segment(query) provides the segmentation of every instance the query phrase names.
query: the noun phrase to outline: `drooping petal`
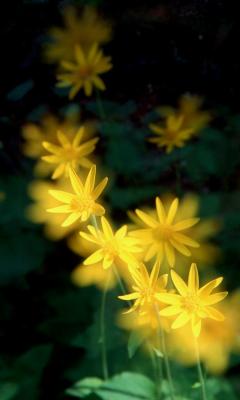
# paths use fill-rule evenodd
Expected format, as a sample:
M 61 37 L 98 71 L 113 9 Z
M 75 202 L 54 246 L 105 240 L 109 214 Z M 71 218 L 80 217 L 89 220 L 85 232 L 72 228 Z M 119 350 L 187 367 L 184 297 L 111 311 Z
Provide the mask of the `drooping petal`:
M 83 264 L 86 265 L 90 265 L 95 264 L 99 262 L 103 259 L 104 256 L 103 251 L 104 250 L 100 249 L 98 250 L 92 254 L 86 259 L 84 260 Z
M 164 245 L 164 249 L 168 263 L 169 264 L 171 268 L 173 268 L 175 264 L 175 255 L 174 250 L 172 246 L 167 243 L 169 242 L 165 242 Z
M 155 295 L 158 300 L 164 303 L 174 305 L 180 305 L 180 302 L 181 298 L 178 294 L 168 293 L 156 293 L 156 295 Z
M 95 244 L 98 244 L 99 242 L 100 241 L 96 239 L 96 238 L 89 234 L 81 231 L 80 233 L 79 231 L 80 236 L 86 240 Z
M 61 163 L 55 170 L 53 174 L 52 175 L 52 179 L 58 179 L 65 171 L 65 164 L 63 163 Z
M 72 201 L 75 196 L 75 195 L 64 191 L 56 190 L 49 190 L 49 194 L 53 197 L 59 201 L 64 203 L 68 203 L 68 204 Z
M 53 208 L 47 209 L 47 212 L 54 213 L 71 213 L 72 211 L 69 205 L 61 205 Z
M 213 307 L 209 306 L 207 308 L 208 317 L 218 321 L 223 321 L 225 318 L 223 314 L 219 311 Z
M 191 256 L 191 252 L 190 251 L 186 246 L 178 242 L 173 239 L 170 239 L 170 242 L 175 249 L 177 250 L 182 254 L 188 257 Z
M 64 227 L 66 227 L 72 225 L 74 223 L 80 218 L 81 214 L 79 213 L 72 213 L 72 214 L 68 216 L 64 222 L 63 222 L 61 226 Z
M 190 314 L 186 312 L 182 312 L 176 319 L 172 324 L 171 327 L 172 329 L 176 329 L 181 327 L 185 325 L 188 321 L 189 323 L 190 318 L 191 318 Z
M 193 318 L 192 321 L 192 327 L 193 335 L 196 337 L 194 338 L 198 338 L 200 334 L 201 330 L 201 319 Z
M 56 145 L 51 144 L 53 143 L 45 142 L 45 140 L 42 144 L 43 147 L 50 152 L 57 155 L 61 152 L 61 147 L 60 147 Z
M 181 233 L 175 232 L 173 236 L 174 238 L 174 240 L 176 240 L 181 243 L 191 247 L 198 248 L 200 246 L 199 243 L 185 235 Z
M 179 293 L 183 296 L 186 296 L 188 292 L 188 288 L 186 284 L 180 276 L 173 270 L 171 270 L 171 277 L 174 284 Z
M 117 297 L 122 300 L 129 301 L 137 299 L 141 296 L 140 295 L 138 292 L 134 292 L 134 293 L 127 294 L 125 295 L 121 295 Z

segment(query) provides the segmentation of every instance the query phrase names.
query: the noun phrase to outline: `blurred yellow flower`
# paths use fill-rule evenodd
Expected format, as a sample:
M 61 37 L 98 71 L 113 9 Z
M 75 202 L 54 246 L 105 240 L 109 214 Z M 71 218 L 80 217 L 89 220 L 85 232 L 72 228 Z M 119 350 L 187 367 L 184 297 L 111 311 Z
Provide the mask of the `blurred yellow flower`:
M 61 214 L 56 214 L 48 213 L 47 210 L 48 208 L 55 207 L 57 203 L 55 199 L 50 195 L 49 190 L 59 190 L 66 191 L 70 190 L 71 186 L 70 181 L 66 180 L 62 181 L 60 180 L 52 182 L 44 181 L 40 180 L 36 180 L 31 183 L 29 187 L 29 194 L 32 199 L 35 202 L 29 206 L 26 211 L 26 215 L 28 219 L 35 223 L 44 224 L 44 232 L 47 238 L 53 240 L 59 240 L 68 235 L 72 232 L 76 230 L 80 226 L 79 222 L 67 227 L 60 227 L 66 217 Z
M 80 235 L 85 239 L 97 245 L 98 250 L 93 253 L 84 261 L 84 265 L 88 265 L 97 263 L 101 261 L 103 269 L 107 269 L 114 265 L 118 266 L 124 264 L 136 266 L 137 262 L 134 254 L 142 250 L 139 246 L 139 241 L 135 239 L 128 236 L 127 229 L 126 225 L 123 226 L 114 233 L 109 223 L 105 217 L 101 217 L 101 223 L 102 228 L 101 230 L 89 225 L 88 229 L 90 233 L 80 232 Z
M 176 329 L 186 325 L 190 320 L 192 328 L 192 331 L 195 337 L 198 337 L 201 331 L 201 321 L 205 318 L 210 318 L 219 321 L 225 320 L 223 314 L 211 305 L 217 304 L 227 296 L 228 292 L 223 292 L 211 293 L 222 282 L 223 278 L 221 277 L 213 280 L 204 285 L 203 287 L 199 288 L 199 279 L 197 267 L 195 263 L 192 263 L 190 268 L 187 285 L 184 281 L 174 270 L 171 270 L 171 278 L 179 294 L 167 293 L 166 294 L 162 293 L 155 296 L 164 303 L 169 304 L 169 306 L 160 311 L 160 315 L 172 317 L 173 316 L 177 316 L 171 326 L 172 329 Z
M 116 278 L 112 269 L 106 270 L 102 268 L 102 263 L 98 263 L 93 265 L 88 265 L 88 266 L 80 264 L 75 268 L 71 274 L 71 279 L 73 283 L 77 286 L 82 287 L 93 285 L 97 286 L 101 290 L 111 290 L 116 284 Z M 106 281 L 108 282 L 106 289 Z
M 70 214 L 64 221 L 61 226 L 65 227 L 71 225 L 79 219 L 83 222 L 87 220 L 91 215 L 103 215 L 105 211 L 104 207 L 98 203 L 95 202 L 101 194 L 107 184 L 108 178 L 104 178 L 95 188 L 96 169 L 95 165 L 91 167 L 84 184 L 80 178 L 73 169 L 69 169 L 69 175 L 72 187 L 75 193 L 70 193 L 65 191 L 53 190 L 48 191 L 52 196 L 63 204 L 53 208 L 50 208 L 46 211 L 53 213 Z
M 202 327 L 201 334 L 198 339 L 200 358 L 209 372 L 216 374 L 224 373 L 228 365 L 231 352 L 232 353 L 240 353 L 240 338 L 239 334 L 240 330 L 240 310 L 239 306 L 240 302 L 240 291 L 236 290 L 229 297 L 221 303 L 220 308 L 225 317 L 220 326 L 219 325 L 218 321 L 206 318 L 202 322 Z M 195 342 L 191 335 L 191 326 L 188 324 L 177 330 L 172 330 L 168 336 L 168 347 L 171 353 L 171 356 L 185 365 L 193 365 L 196 361 Z
M 214 244 L 208 241 L 218 233 L 221 227 L 220 221 L 215 218 L 201 218 L 201 220 L 195 225 L 186 230 L 188 236 L 200 244 L 200 246 L 198 247 L 191 248 L 191 255 L 188 257 L 178 252 L 176 254 L 176 264 L 178 267 L 178 272 L 181 272 L 185 276 L 186 271 L 189 264 L 190 263 L 195 261 L 201 269 L 214 264 L 220 255 L 220 249 Z M 179 204 L 178 211 L 175 217 L 175 223 L 179 222 L 182 220 L 194 218 L 199 214 L 200 204 L 200 198 L 196 195 L 190 193 L 181 198 Z M 132 226 L 130 226 L 131 230 L 135 230 L 138 228 L 144 228 L 145 226 L 144 222 L 133 212 L 129 210 L 128 215 L 133 222 Z M 164 208 L 169 209 L 171 204 L 174 199 L 174 196 L 170 194 L 164 194 L 161 198 Z M 155 209 L 145 209 L 144 211 L 155 219 L 158 217 Z M 168 263 L 163 259 L 162 269 L 168 271 Z M 142 260 L 149 247 L 145 245 L 145 250 L 142 256 Z
M 45 45 L 45 58 L 50 63 L 57 63 L 63 60 L 72 61 L 74 58 L 75 46 L 80 45 L 87 52 L 93 44 L 96 43 L 102 44 L 110 41 L 112 34 L 111 24 L 107 21 L 99 16 L 95 8 L 91 7 L 84 7 L 81 17 L 77 15 L 77 10 L 73 7 L 70 6 L 65 8 L 63 14 L 64 24 L 64 28 L 54 27 L 49 31 L 50 42 Z
M 69 140 L 73 140 L 80 126 L 79 117 L 79 112 L 71 112 L 73 113 L 68 113 L 64 119 L 59 119 L 55 116 L 50 114 L 43 116 L 39 124 L 33 123 L 28 123 L 23 126 L 22 131 L 22 135 L 24 139 L 24 142 L 22 146 L 23 152 L 26 156 L 37 160 L 34 170 L 35 174 L 40 177 L 45 177 L 52 173 L 55 167 L 54 164 L 48 164 L 41 159 L 42 156 L 46 155 L 46 151 L 42 145 L 43 140 L 54 144 L 58 144 L 57 132 L 59 131 L 63 132 L 67 136 Z M 95 132 L 95 124 L 91 122 L 87 122 L 81 125 L 84 127 L 84 135 L 83 140 L 86 140 L 92 137 Z
M 193 130 L 190 128 L 186 128 L 183 124 L 184 120 L 183 116 L 171 115 L 166 117 L 166 120 L 162 123 L 157 124 L 155 123 L 150 124 L 149 126 L 152 131 L 156 136 L 148 139 L 150 143 L 155 143 L 159 147 L 165 147 L 168 154 L 176 147 L 182 147 L 186 144 L 184 143 L 191 138 L 193 134 Z
M 171 115 L 180 116 L 183 118 L 182 127 L 185 129 L 192 129 L 192 133 L 196 134 L 208 125 L 212 118 L 210 111 L 202 111 L 201 108 L 204 100 L 200 97 L 195 95 L 186 94 L 181 96 L 179 100 L 179 105 L 178 109 L 173 109 L 175 108 L 163 106 L 158 108 L 158 111 L 162 117 L 168 117 Z
M 138 268 L 130 268 L 129 270 L 133 279 L 134 283 L 132 286 L 133 292 L 129 294 L 118 296 L 119 299 L 126 301 L 134 301 L 134 303 L 130 309 L 125 313 L 129 313 L 137 310 L 141 314 L 146 314 L 146 308 L 148 311 L 148 307 L 152 308 L 154 313 L 156 313 L 156 305 L 158 301 L 157 294 L 158 293 L 166 292 L 166 287 L 169 275 L 165 274 L 159 277 L 160 264 L 157 260 L 154 265 L 150 274 L 150 276 L 146 266 L 142 263 L 140 263 Z
M 75 58 L 74 62 L 66 61 L 62 61 L 61 65 L 65 71 L 57 76 L 57 78 L 60 82 L 56 86 L 63 87 L 71 87 L 69 94 L 69 98 L 73 99 L 80 90 L 83 89 L 86 96 L 91 96 L 94 87 L 100 90 L 105 90 L 105 85 L 103 81 L 98 75 L 108 71 L 112 68 L 111 59 L 112 58 L 104 56 L 102 50 L 99 49 L 96 43 L 91 46 L 91 48 L 85 53 L 82 48 L 78 45 L 75 49 Z
M 156 212 L 154 216 L 141 210 L 136 210 L 137 215 L 144 225 L 144 229 L 139 229 L 131 232 L 131 235 L 140 239 L 142 243 L 142 246 L 146 246 L 147 248 L 144 258 L 146 262 L 156 256 L 161 263 L 165 257 L 170 267 L 174 267 L 176 259 L 175 256 L 175 250 L 176 250 L 185 256 L 190 256 L 191 253 L 188 247 L 200 247 L 197 242 L 181 232 L 195 225 L 200 219 L 195 217 L 183 219 L 175 221 L 178 213 L 178 206 L 179 202 L 177 198 L 173 200 L 167 212 L 162 202 L 158 196 L 156 199 Z
M 49 142 L 43 141 L 43 147 L 52 154 L 51 155 L 43 156 L 42 159 L 48 163 L 57 165 L 52 175 L 52 179 L 57 179 L 63 175 L 68 176 L 69 168 L 73 168 L 75 169 L 80 166 L 85 168 L 89 168 L 93 165 L 87 157 L 90 154 L 94 151 L 98 138 L 94 138 L 81 144 L 83 138 L 84 132 L 84 127 L 80 127 L 71 142 L 67 135 L 60 131 L 57 132 L 57 136 L 60 146 Z

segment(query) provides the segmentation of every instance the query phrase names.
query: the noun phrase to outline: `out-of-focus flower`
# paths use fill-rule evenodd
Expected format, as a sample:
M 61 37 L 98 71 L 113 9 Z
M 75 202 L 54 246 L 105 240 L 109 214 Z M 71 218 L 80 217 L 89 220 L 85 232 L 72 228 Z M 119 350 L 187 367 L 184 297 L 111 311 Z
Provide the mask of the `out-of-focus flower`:
M 64 119 L 58 119 L 55 115 L 48 114 L 44 116 L 39 124 L 33 123 L 28 123 L 23 126 L 22 131 L 24 142 L 22 147 L 24 155 L 37 160 L 34 170 L 35 174 L 40 177 L 45 177 L 52 173 L 55 167 L 54 164 L 48 164 L 41 159 L 42 156 L 46 155 L 46 151 L 42 145 L 43 140 L 54 144 L 58 144 L 57 132 L 59 131 L 63 132 L 67 136 L 69 140 L 73 140 L 80 126 L 79 117 L 79 112 L 71 112 L 73 113 L 68 113 Z M 80 125 L 84 126 L 84 133 L 83 140 L 87 140 L 93 136 L 95 132 L 95 124 L 91 122 L 87 122 Z
M 73 62 L 67 61 L 62 61 L 61 64 L 62 67 L 65 71 L 60 74 L 58 74 L 57 78 L 60 82 L 56 86 L 63 87 L 71 87 L 69 94 L 69 98 L 73 99 L 80 90 L 83 89 L 86 96 L 91 96 L 94 87 L 100 90 L 105 90 L 105 85 L 103 80 L 98 76 L 108 71 L 112 68 L 111 57 L 104 56 L 102 50 L 99 49 L 96 43 L 85 53 L 82 48 L 78 45 L 76 46 L 75 51 L 75 58 Z
M 111 290 L 116 284 L 116 279 L 114 274 L 112 270 L 104 270 L 102 267 L 102 263 L 98 263 L 93 265 L 88 265 L 88 266 L 80 264 L 74 269 L 71 275 L 72 282 L 77 286 L 82 287 L 93 285 L 97 286 L 101 290 Z M 107 287 L 105 286 L 107 281 Z
M 124 264 L 128 265 L 136 266 L 137 262 L 135 258 L 135 253 L 141 251 L 138 240 L 128 236 L 127 229 L 126 225 L 123 226 L 114 233 L 110 225 L 105 217 L 101 217 L 101 223 L 102 229 L 97 229 L 89 224 L 88 229 L 90 233 L 81 232 L 80 235 L 85 239 L 97 245 L 98 250 L 93 253 L 84 261 L 84 265 L 88 265 L 96 263 L 101 262 L 103 269 L 109 269 L 113 264 L 117 266 Z
M 64 28 L 54 27 L 49 30 L 50 42 L 45 45 L 45 57 L 47 62 L 52 63 L 57 63 L 63 60 L 72 61 L 74 58 L 75 45 L 80 45 L 87 52 L 94 43 L 103 44 L 110 41 L 112 33 L 111 24 L 107 21 L 99 16 L 95 8 L 91 7 L 85 7 L 81 16 L 79 17 L 75 8 L 70 6 L 65 8 L 63 14 L 64 24 Z
M 201 218 L 199 222 L 185 231 L 186 234 L 201 245 L 198 247 L 191 248 L 191 255 L 188 257 L 178 252 L 176 254 L 176 264 L 178 267 L 178 271 L 185 276 L 186 271 L 189 264 L 195 261 L 198 265 L 198 267 L 202 269 L 215 263 L 220 255 L 220 249 L 214 244 L 210 242 L 211 238 L 218 233 L 221 227 L 220 221 L 216 218 Z M 179 222 L 182 220 L 194 218 L 199 214 L 200 204 L 200 198 L 193 194 L 189 193 L 182 198 L 179 203 L 178 211 L 175 217 L 175 223 Z M 144 222 L 133 212 L 128 212 L 128 215 L 133 222 L 133 226 L 130 226 L 131 230 L 136 230 L 136 228 L 144 228 L 145 226 Z M 170 194 L 164 194 L 161 198 L 164 208 L 169 209 L 171 204 L 174 199 L 174 196 Z M 144 211 L 155 219 L 158 217 L 155 209 L 145 209 Z M 164 259 L 162 265 L 162 270 L 168 270 L 168 263 Z M 142 256 L 142 260 L 148 248 L 146 245 L 145 250 Z
M 53 213 L 66 214 L 70 214 L 64 221 L 61 226 L 67 226 L 71 225 L 80 219 L 83 222 L 87 220 L 91 215 L 95 215 L 99 216 L 104 214 L 105 210 L 103 206 L 96 202 L 96 201 L 101 194 L 107 184 L 108 178 L 104 178 L 95 188 L 96 169 L 95 165 L 91 167 L 84 184 L 80 178 L 73 169 L 69 169 L 69 175 L 72 187 L 75 193 L 71 193 L 63 191 L 55 190 L 50 190 L 49 192 L 52 196 L 63 204 L 53 208 L 48 209 L 47 211 Z
M 182 147 L 186 144 L 184 143 L 191 138 L 193 134 L 193 130 L 190 128 L 185 128 L 183 124 L 184 118 L 181 116 L 171 115 L 165 118 L 167 119 L 162 123 L 158 123 L 160 124 L 153 123 L 149 126 L 152 131 L 156 136 L 148 139 L 150 143 L 155 143 L 159 147 L 165 147 L 168 154 L 176 147 Z
M 171 115 L 180 116 L 183 118 L 182 127 L 186 129 L 192 129 L 192 133 L 196 134 L 208 125 L 212 118 L 210 111 L 202 111 L 201 108 L 204 100 L 200 97 L 195 95 L 186 94 L 181 96 L 179 100 L 179 105 L 178 110 L 167 106 L 159 107 L 158 111 L 162 117 L 168 117 Z
M 49 182 L 41 180 L 36 180 L 31 183 L 29 187 L 29 194 L 32 199 L 35 202 L 29 206 L 26 211 L 26 215 L 28 219 L 35 223 L 44 224 L 44 232 L 47 238 L 53 240 L 59 240 L 68 235 L 80 227 L 80 223 L 78 222 L 70 226 L 66 227 L 61 227 L 62 224 L 65 218 L 64 214 L 53 214 L 46 211 L 48 208 L 55 207 L 57 203 L 55 199 L 50 195 L 49 190 L 56 190 L 67 191 L 71 189 L 71 185 L 69 180 L 60 180 L 53 182 Z
M 6 198 L 6 193 L 2 191 L 0 191 L 0 202 L 3 202 Z
M 179 202 L 177 198 L 173 200 L 167 213 L 163 204 L 159 197 L 156 198 L 156 213 L 154 216 L 149 213 L 137 209 L 136 213 L 139 218 L 144 224 L 144 229 L 139 229 L 131 232 L 131 235 L 140 239 L 143 246 L 147 247 L 144 259 L 147 261 L 156 256 L 161 263 L 165 257 L 170 267 L 175 267 L 175 250 L 176 250 L 185 256 L 190 256 L 191 253 L 188 247 L 192 247 L 194 248 L 199 247 L 198 243 L 187 235 L 183 234 L 182 232 L 194 226 L 200 219 L 195 217 L 183 219 L 175 221 L 178 213 L 178 206 Z
M 232 353 L 240 354 L 240 310 L 239 306 L 240 302 L 240 291 L 238 290 L 230 294 L 229 298 L 224 300 L 219 307 L 219 308 L 225 317 L 220 326 L 218 321 L 206 318 L 202 322 L 201 334 L 198 339 L 199 351 L 201 360 L 209 372 L 216 374 L 223 373 L 227 368 L 231 352 Z M 188 324 L 177 330 L 172 330 L 168 336 L 168 346 L 171 356 L 185 365 L 192 365 L 196 362 L 195 341 L 191 336 L 191 326 Z
M 195 263 L 192 263 L 189 273 L 187 285 L 184 281 L 174 270 L 171 270 L 171 278 L 179 294 L 167 293 L 161 293 L 156 295 L 157 298 L 164 303 L 169 304 L 169 306 L 160 311 L 160 315 L 169 317 L 176 316 L 176 318 L 171 326 L 172 329 L 176 329 L 185 325 L 189 322 L 191 322 L 193 336 L 198 337 L 201 331 L 201 323 L 202 319 L 209 318 L 218 321 L 223 321 L 224 317 L 222 313 L 212 306 L 220 302 L 227 296 L 228 291 L 211 293 L 221 283 L 223 279 L 222 277 L 212 280 L 200 288 L 199 285 L 199 279 L 197 267 Z
M 60 131 L 57 132 L 57 136 L 60 146 L 49 142 L 43 141 L 43 147 L 52 154 L 51 155 L 43 156 L 42 159 L 48 163 L 52 164 L 57 165 L 52 175 L 52 179 L 57 179 L 63 175 L 67 176 L 69 172 L 69 168 L 77 169 L 80 165 L 85 168 L 89 168 L 93 165 L 87 157 L 94 151 L 98 138 L 94 138 L 83 143 L 81 143 L 83 138 L 84 132 L 84 127 L 81 127 L 77 132 L 73 139 L 70 141 L 67 135 Z

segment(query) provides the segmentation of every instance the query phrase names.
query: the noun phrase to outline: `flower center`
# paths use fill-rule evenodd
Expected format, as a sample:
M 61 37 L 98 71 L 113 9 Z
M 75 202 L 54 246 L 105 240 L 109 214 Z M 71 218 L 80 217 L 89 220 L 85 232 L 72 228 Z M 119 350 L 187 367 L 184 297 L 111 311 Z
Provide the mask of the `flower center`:
M 70 161 L 71 161 L 77 158 L 77 154 L 76 149 L 72 146 L 70 145 L 64 148 L 62 153 L 63 153 L 62 155 L 65 161 L 65 162 Z
M 70 204 L 73 211 L 78 212 L 88 211 L 92 209 L 94 204 L 94 200 L 92 198 L 88 197 L 80 197 L 82 198 L 75 196 L 77 197 L 73 198 Z
M 79 72 L 79 75 L 80 79 L 86 80 L 90 78 L 89 77 L 93 74 L 93 70 L 92 67 L 88 66 L 84 67 L 86 68 L 82 68 Z
M 193 313 L 197 312 L 200 308 L 201 307 L 199 299 L 199 297 L 193 294 L 188 294 L 188 295 L 182 298 L 182 304 L 183 308 L 187 309 L 188 312 Z
M 153 230 L 153 236 L 155 240 L 160 241 L 167 241 L 172 238 L 172 235 L 173 231 L 170 225 L 164 225 L 162 224 Z
M 110 256 L 112 257 L 116 257 L 118 255 L 118 251 L 117 244 L 114 240 L 110 240 L 106 242 L 105 241 L 103 248 L 105 254 Z

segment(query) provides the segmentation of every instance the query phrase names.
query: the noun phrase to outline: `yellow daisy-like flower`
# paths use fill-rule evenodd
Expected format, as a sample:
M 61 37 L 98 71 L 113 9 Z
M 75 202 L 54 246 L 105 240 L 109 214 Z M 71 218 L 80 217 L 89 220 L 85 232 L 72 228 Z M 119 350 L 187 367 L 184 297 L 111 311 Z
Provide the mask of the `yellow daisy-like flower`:
M 104 269 L 110 268 L 113 264 L 121 267 L 123 263 L 132 265 L 136 267 L 137 261 L 135 258 L 135 254 L 142 250 L 139 246 L 139 240 L 129 237 L 127 231 L 127 226 L 125 225 L 123 226 L 114 233 L 110 225 L 105 217 L 102 217 L 101 220 L 102 229 L 99 230 L 89 224 L 88 229 L 90 233 L 80 232 L 80 235 L 85 239 L 97 245 L 98 250 L 96 251 L 84 261 L 84 265 L 90 265 L 96 263 L 101 262 Z
M 48 63 L 56 63 L 60 62 L 64 59 L 70 61 L 74 60 L 75 46 L 80 45 L 85 50 L 89 50 L 93 43 L 97 43 L 102 44 L 108 42 L 111 38 L 112 33 L 111 24 L 107 21 L 99 16 L 95 8 L 91 7 L 85 7 L 81 16 L 79 17 L 75 8 L 70 6 L 65 8 L 63 14 L 64 24 L 64 28 L 55 27 L 49 30 L 50 42 L 46 44 L 44 53 Z
M 211 120 L 212 117 L 210 111 L 202 111 L 201 108 L 204 100 L 200 97 L 195 95 L 186 94 L 181 96 L 179 100 L 179 106 L 177 110 L 171 107 L 165 106 L 159 107 L 158 110 L 161 116 L 166 118 L 171 115 L 178 115 L 183 117 L 183 127 L 186 129 L 193 129 L 193 134 L 197 134 L 201 130 L 207 126 Z
M 172 114 L 166 118 L 165 125 L 161 123 L 159 124 L 153 123 L 149 126 L 152 131 L 156 136 L 148 139 L 150 143 L 155 143 L 159 147 L 166 147 L 166 153 L 170 153 L 175 147 L 182 147 L 186 144 L 184 143 L 191 138 L 193 134 L 193 129 L 184 127 L 183 123 L 185 118 L 181 115 L 176 115 Z
M 184 219 L 175 223 L 174 222 L 178 209 L 179 202 L 177 198 L 173 200 L 169 208 L 168 212 L 166 212 L 161 200 L 158 196 L 156 199 L 156 207 L 157 217 L 155 218 L 151 215 L 138 209 L 136 211 L 137 215 L 147 228 L 141 229 L 131 232 L 131 235 L 140 239 L 143 245 L 148 247 L 144 258 L 147 261 L 156 256 L 161 263 L 165 257 L 170 267 L 174 268 L 175 262 L 175 250 L 176 250 L 185 256 L 190 256 L 191 253 L 188 247 L 199 247 L 199 244 L 194 240 L 181 232 L 195 225 L 199 220 L 199 218 L 192 218 Z
M 73 169 L 69 169 L 69 175 L 72 187 L 75 193 L 71 193 L 62 191 L 54 190 L 50 190 L 49 192 L 52 196 L 63 204 L 57 207 L 51 208 L 47 210 L 48 212 L 64 214 L 70 214 L 62 224 L 63 227 L 69 226 L 79 219 L 83 222 L 87 220 L 91 215 L 95 215 L 99 216 L 105 213 L 104 207 L 96 202 L 97 199 L 100 195 L 104 189 L 107 183 L 108 178 L 104 178 L 94 189 L 96 173 L 96 167 L 94 164 L 91 168 L 87 176 L 86 180 L 84 184 Z
M 83 88 L 86 96 L 91 96 L 94 87 L 100 90 L 105 90 L 105 85 L 103 80 L 98 76 L 108 71 L 112 68 L 111 59 L 112 58 L 104 56 L 102 51 L 98 48 L 97 44 L 93 44 L 89 51 L 85 52 L 83 50 L 78 44 L 75 49 L 75 62 L 62 61 L 61 65 L 65 71 L 57 76 L 57 78 L 60 82 L 56 86 L 63 87 L 71 87 L 69 94 L 69 98 L 73 99 L 79 91 Z
M 173 329 L 179 328 L 191 321 L 192 331 L 195 337 L 198 337 L 201 331 L 201 320 L 207 318 L 213 319 L 217 321 L 221 321 L 225 318 L 222 313 L 212 306 L 220 302 L 227 296 L 228 292 L 224 291 L 225 292 L 211 293 L 222 282 L 223 278 L 220 277 L 209 282 L 200 288 L 199 285 L 199 277 L 197 267 L 195 263 L 192 263 L 190 269 L 188 277 L 188 283 L 186 284 L 182 278 L 173 270 L 171 272 L 171 278 L 179 294 L 165 293 L 167 294 L 158 294 L 157 297 L 162 302 L 171 305 L 159 312 L 163 316 L 177 316 L 171 327 Z
M 92 164 L 87 157 L 90 154 L 94 151 L 98 138 L 94 138 L 81 144 L 84 133 L 84 127 L 81 127 L 77 132 L 75 136 L 71 142 L 67 135 L 60 131 L 57 132 L 57 135 L 60 146 L 54 144 L 49 142 L 43 142 L 43 147 L 53 155 L 43 156 L 42 159 L 48 163 L 57 165 L 52 175 L 52 179 L 57 179 L 64 174 L 68 176 L 69 168 L 75 169 L 79 166 L 86 168 L 90 168 Z
M 142 263 L 140 263 L 138 268 L 130 268 L 130 272 L 132 277 L 134 281 L 133 288 L 134 292 L 124 295 L 118 296 L 119 299 L 126 301 L 134 301 L 133 306 L 125 313 L 129 313 L 137 310 L 139 313 L 144 315 L 149 306 L 153 311 L 156 315 L 156 311 L 155 307 L 157 303 L 157 298 L 156 293 L 162 293 L 166 292 L 166 287 L 169 275 L 165 274 L 159 277 L 160 264 L 157 260 L 154 265 L 150 274 L 150 276 L 146 266 Z

